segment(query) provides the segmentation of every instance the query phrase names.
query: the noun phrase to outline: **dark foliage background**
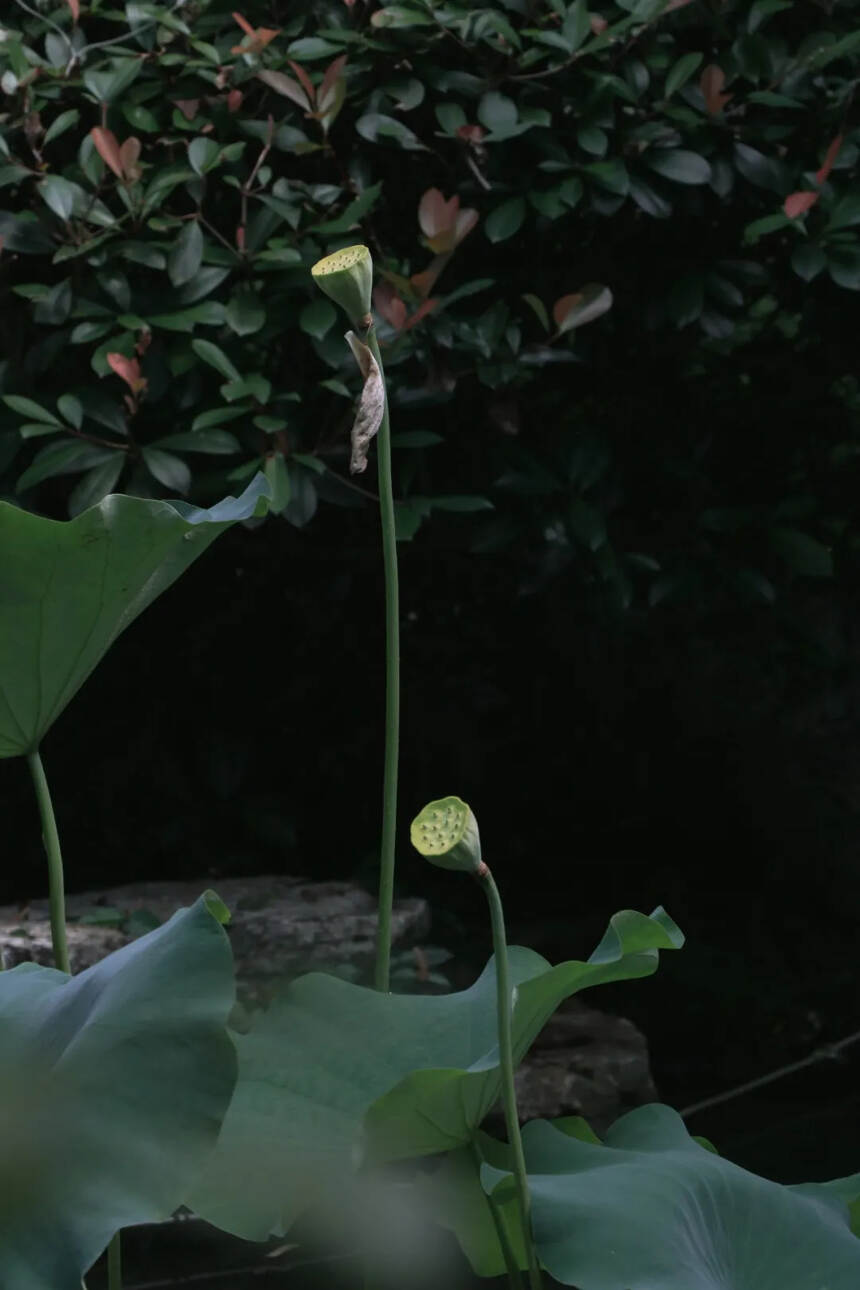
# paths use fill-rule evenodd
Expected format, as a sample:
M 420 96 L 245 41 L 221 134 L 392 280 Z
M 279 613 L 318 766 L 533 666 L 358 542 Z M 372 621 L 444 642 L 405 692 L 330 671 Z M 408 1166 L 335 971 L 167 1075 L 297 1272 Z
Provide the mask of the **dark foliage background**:
M 352 377 L 335 314 L 312 292 L 307 269 L 325 249 L 366 238 L 387 286 L 377 301 L 392 390 L 403 587 L 404 710 L 401 830 L 425 799 L 454 790 L 470 800 L 507 896 L 515 935 L 558 957 L 586 952 L 614 908 L 665 903 L 691 940 L 648 986 L 603 997 L 646 1027 L 664 1094 L 688 1101 L 856 1028 L 855 943 L 858 900 L 858 385 L 857 13 L 857 3 L 526 4 L 247 5 L 245 37 L 223 5 L 139 6 L 140 21 L 104 4 L 3 14 L 2 194 L 0 491 L 24 505 L 61 517 L 113 489 L 210 501 L 262 467 L 278 491 L 280 517 L 229 535 L 121 640 L 45 743 L 73 887 L 152 877 L 283 871 L 372 878 L 381 798 L 382 593 L 376 507 L 344 478 Z M 842 1156 L 823 1159 L 812 1102 L 854 1106 L 857 1069 L 842 1067 L 785 1098 L 784 1166 L 796 1177 L 853 1171 L 857 1147 L 840 1128 Z M 5 846 L 0 900 L 23 899 L 43 888 L 43 869 L 24 766 L 0 767 Z M 400 888 L 432 898 L 439 936 L 480 960 L 488 940 L 469 885 L 420 867 L 402 844 Z M 335 62 L 324 120 L 308 117 L 286 81 L 298 63 L 316 84 Z M 579 311 L 610 289 L 613 307 L 586 325 Z M 786 198 L 817 194 L 805 215 L 785 215 Z

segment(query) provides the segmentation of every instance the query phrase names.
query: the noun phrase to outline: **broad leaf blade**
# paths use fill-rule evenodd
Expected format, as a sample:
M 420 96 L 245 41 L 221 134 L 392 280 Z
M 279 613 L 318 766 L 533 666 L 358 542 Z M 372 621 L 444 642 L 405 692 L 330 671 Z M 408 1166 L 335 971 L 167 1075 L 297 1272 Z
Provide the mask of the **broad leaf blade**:
M 256 1023 L 250 1033 L 237 1037 L 241 1076 L 217 1149 L 190 1204 L 207 1220 L 247 1239 L 263 1239 L 271 1232 L 283 1232 L 327 1188 L 342 1186 L 363 1159 L 390 1160 L 445 1150 L 467 1143 L 500 1094 L 495 1015 L 496 982 L 492 960 L 477 982 L 467 991 L 440 997 L 386 995 L 317 973 L 300 978 Z M 515 1056 L 519 1061 L 561 1000 L 590 985 L 647 975 L 656 969 L 659 949 L 679 946 L 682 936 L 661 910 L 652 919 L 627 911 L 614 917 L 600 948 L 600 962 L 569 962 L 554 968 L 533 951 L 515 946 L 509 950 L 510 977 L 517 990 L 513 1020 Z
M 167 1217 L 183 1198 L 214 1144 L 235 1083 L 237 1058 L 225 1024 L 234 999 L 232 958 L 227 937 L 202 897 L 194 906 L 75 977 L 28 964 L 0 974 L 0 1193 L 0 1284 L 20 1290 L 80 1290 L 81 1278 L 120 1226 Z
M 207 511 L 176 502 L 157 501 L 113 495 L 68 522 L 56 522 L 0 502 L 0 758 L 31 753 L 118 635 L 209 546 L 225 528 L 256 513 L 266 492 L 266 482 L 259 476 L 239 499 L 229 498 Z
M 851 1233 L 846 1203 L 854 1178 L 831 1184 L 785 1187 L 751 1174 L 699 1145 L 690 1137 L 679 1115 L 667 1106 L 652 1105 L 635 1109 L 612 1126 L 603 1146 L 575 1139 L 545 1121 L 534 1121 L 523 1130 L 536 1243 L 541 1262 L 556 1280 L 583 1290 L 812 1290 L 855 1290 L 860 1281 L 860 1241 Z M 504 1195 L 511 1176 L 486 1165 L 482 1174 L 485 1186 Z

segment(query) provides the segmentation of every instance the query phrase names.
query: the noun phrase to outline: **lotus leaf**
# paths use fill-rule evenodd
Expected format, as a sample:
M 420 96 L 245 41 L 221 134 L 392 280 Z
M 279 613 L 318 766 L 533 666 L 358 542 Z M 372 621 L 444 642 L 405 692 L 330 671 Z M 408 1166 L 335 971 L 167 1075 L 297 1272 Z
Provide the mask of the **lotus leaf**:
M 523 1131 L 536 1244 L 542 1264 L 557 1281 L 584 1290 L 855 1290 L 860 1283 L 860 1241 L 851 1232 L 849 1207 L 860 1194 L 860 1176 L 828 1184 L 783 1186 L 748 1172 L 702 1146 L 689 1135 L 680 1116 L 669 1107 L 655 1104 L 635 1109 L 611 1126 L 603 1145 L 582 1140 L 545 1121 L 530 1122 Z M 486 1188 L 501 1202 L 512 1188 L 512 1177 L 485 1163 L 481 1174 Z
M 284 1232 L 322 1189 L 344 1187 L 359 1162 L 391 1160 L 439 1152 L 468 1143 L 499 1095 L 500 1081 L 495 1018 L 495 973 L 492 959 L 476 983 L 466 991 L 439 997 L 386 995 L 320 974 L 303 976 L 238 1040 L 240 1081 L 204 1180 L 188 1201 L 207 1220 L 249 1240 Z M 509 951 L 510 977 L 515 988 L 513 1031 L 516 1061 L 521 1059 L 560 1001 L 588 986 L 649 975 L 656 970 L 659 948 L 678 948 L 684 939 L 670 918 L 659 908 L 650 918 L 630 910 L 615 914 L 603 939 L 588 962 L 572 961 L 553 967 L 531 950 L 513 946 Z
M 113 495 L 69 521 L 53 521 L 0 501 L 0 758 L 31 753 L 122 631 L 227 528 L 264 510 L 267 485 L 259 475 L 238 499 L 228 498 L 207 511 L 182 503 Z
M 202 897 L 195 905 L 73 978 L 51 968 L 25 964 L 0 974 L 0 1285 L 16 1290 L 80 1290 L 81 1278 L 121 1226 L 164 1218 L 179 1205 L 213 1146 L 235 1085 L 237 1056 L 225 1024 L 234 1000 L 232 954 L 224 931 Z

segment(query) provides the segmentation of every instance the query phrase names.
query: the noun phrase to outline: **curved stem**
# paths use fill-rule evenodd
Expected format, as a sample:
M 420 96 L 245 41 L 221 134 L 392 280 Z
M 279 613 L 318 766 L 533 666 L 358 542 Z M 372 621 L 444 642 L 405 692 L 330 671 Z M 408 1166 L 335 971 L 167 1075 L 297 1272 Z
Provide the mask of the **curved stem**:
M 56 967 L 67 974 L 70 970 L 66 933 L 63 863 L 55 817 L 48 784 L 38 748 L 27 756 L 42 823 L 42 833 L 48 864 L 50 918 L 53 950 Z
M 531 1231 L 531 1210 L 526 1167 L 518 1116 L 515 1085 L 512 1040 L 512 997 L 509 979 L 506 936 L 503 909 L 500 894 L 489 869 L 483 862 L 477 876 L 487 896 L 491 917 L 497 988 L 497 1023 L 503 1100 L 507 1131 L 513 1159 L 513 1172 L 528 1263 L 529 1283 L 532 1290 L 542 1290 L 542 1278 Z
M 375 987 L 386 993 L 389 988 L 391 946 L 391 925 L 394 887 L 399 737 L 399 596 L 388 399 L 386 389 L 384 410 L 377 440 L 377 451 L 385 588 L 386 690 L 385 705 L 385 738 L 382 835 L 379 886 Z M 379 367 L 385 390 L 385 378 L 375 329 L 371 324 L 365 340 Z

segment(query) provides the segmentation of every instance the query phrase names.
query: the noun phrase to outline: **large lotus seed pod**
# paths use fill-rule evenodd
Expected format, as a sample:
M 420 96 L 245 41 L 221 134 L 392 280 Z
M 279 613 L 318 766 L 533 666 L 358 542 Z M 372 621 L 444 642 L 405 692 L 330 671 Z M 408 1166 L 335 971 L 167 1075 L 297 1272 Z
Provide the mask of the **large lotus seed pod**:
M 477 821 L 469 806 L 455 795 L 428 803 L 412 823 L 410 832 L 412 844 L 421 855 L 439 867 L 476 874 L 482 870 L 481 850 Z
M 311 271 L 312 277 L 321 290 L 346 312 L 353 326 L 358 330 L 365 330 L 371 319 L 371 299 L 373 276 L 373 262 L 368 248 L 363 245 L 353 245 L 326 256 L 313 265 Z

